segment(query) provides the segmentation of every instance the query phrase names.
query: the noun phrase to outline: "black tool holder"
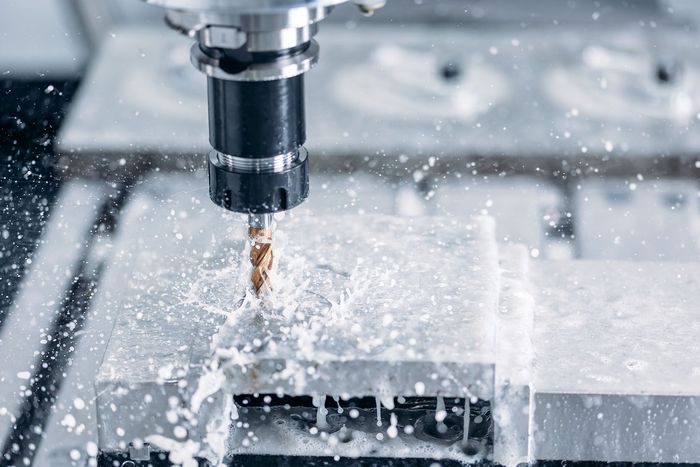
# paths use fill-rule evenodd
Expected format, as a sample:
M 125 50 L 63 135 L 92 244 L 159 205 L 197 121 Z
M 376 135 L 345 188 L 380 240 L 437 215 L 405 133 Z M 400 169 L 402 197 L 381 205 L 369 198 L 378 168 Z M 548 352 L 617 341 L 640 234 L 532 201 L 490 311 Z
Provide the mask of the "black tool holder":
M 303 145 L 305 141 L 304 83 L 303 73 L 292 77 L 269 80 L 236 80 L 208 77 L 209 138 L 214 151 L 210 154 L 208 162 L 211 198 L 213 202 L 231 211 L 254 214 L 264 214 L 287 210 L 298 205 L 307 198 L 309 189 L 308 157 Z M 250 53 L 245 50 L 209 49 L 199 45 L 203 52 L 216 58 L 221 69 L 231 76 L 246 71 L 253 65 L 270 64 L 304 52 L 308 44 L 282 51 Z

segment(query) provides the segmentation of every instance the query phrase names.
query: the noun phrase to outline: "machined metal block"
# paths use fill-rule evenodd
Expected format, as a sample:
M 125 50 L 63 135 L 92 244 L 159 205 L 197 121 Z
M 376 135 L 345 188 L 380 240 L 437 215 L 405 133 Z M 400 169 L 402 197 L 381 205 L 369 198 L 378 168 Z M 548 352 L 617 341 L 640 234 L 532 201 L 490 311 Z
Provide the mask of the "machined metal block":
M 135 196 L 129 208 L 118 248 L 129 252 L 109 274 L 117 274 L 122 300 L 114 305 L 120 310 L 97 378 L 96 387 L 101 451 L 127 450 L 130 442 L 176 443 L 183 450 L 188 440 L 200 443 L 197 453 L 221 454 L 229 437 L 227 420 L 220 418 L 231 406 L 233 395 L 309 396 L 316 399 L 332 395 L 341 399 L 375 397 L 390 412 L 396 397 L 442 398 L 456 413 L 455 400 L 491 400 L 494 394 L 495 326 L 498 297 L 498 253 L 491 219 L 478 217 L 470 221 L 441 218 L 402 218 L 386 216 L 306 216 L 300 213 L 279 219 L 275 239 L 274 294 L 259 302 L 246 290 L 249 272 L 245 221 L 210 204 L 202 180 L 172 176 L 152 178 Z M 414 458 L 424 451 L 414 449 L 402 452 Z M 243 435 L 233 426 L 230 440 Z M 453 447 L 453 456 L 465 457 L 459 448 Z
M 564 197 L 560 190 L 550 183 L 532 178 L 519 177 L 515 178 L 471 181 L 465 178 L 441 183 L 436 187 L 433 202 L 439 215 L 462 216 L 486 215 L 493 216 L 496 222 L 496 234 L 498 242 L 517 243 L 526 245 L 534 257 L 542 257 L 550 259 L 567 259 L 573 257 L 573 240 L 566 236 L 568 219 L 566 213 Z
M 581 188 L 575 192 L 574 206 L 577 237 L 581 257 L 585 259 L 606 259 L 660 261 L 700 261 L 700 186 L 697 181 L 685 180 L 589 180 L 581 183 Z
M 566 263 L 533 262 L 531 279 L 535 293 L 534 356 L 531 388 L 534 393 L 530 446 L 534 460 L 544 460 L 700 463 L 700 444 L 696 441 L 700 428 L 700 365 L 697 357 L 700 353 L 700 310 L 697 299 L 700 288 L 700 263 L 654 263 L 575 261 Z
M 359 215 L 372 214 L 395 214 L 395 203 L 396 191 L 388 182 L 377 176 L 359 173 L 360 174 L 328 175 L 312 175 L 310 179 L 310 194 L 308 200 L 292 212 L 296 214 L 314 215 L 353 214 Z
M 494 462 L 500 465 L 511 466 L 530 462 L 529 450 L 530 404 L 533 349 L 532 334 L 534 323 L 534 302 L 530 280 L 530 253 L 525 245 L 508 244 L 499 246 L 500 266 L 501 270 L 499 304 L 496 325 L 496 339 L 495 394 L 492 406 L 494 425 Z

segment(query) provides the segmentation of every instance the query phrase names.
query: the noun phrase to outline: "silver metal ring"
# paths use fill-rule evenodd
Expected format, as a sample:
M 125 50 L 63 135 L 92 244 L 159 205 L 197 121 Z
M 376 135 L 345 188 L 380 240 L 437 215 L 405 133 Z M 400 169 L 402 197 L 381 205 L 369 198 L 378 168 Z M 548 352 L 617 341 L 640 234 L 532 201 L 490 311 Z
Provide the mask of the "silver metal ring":
M 254 173 L 275 173 L 282 172 L 292 167 L 298 159 L 303 160 L 306 158 L 306 149 L 300 146 L 299 150 L 284 154 L 261 158 L 252 158 L 229 155 L 218 151 L 214 151 L 219 162 L 224 166 L 237 172 Z
M 318 60 L 319 46 L 315 40 L 311 40 L 308 48 L 303 52 L 296 55 L 271 62 L 251 64 L 246 70 L 235 74 L 230 74 L 220 69 L 220 59 L 208 55 L 195 43 L 191 49 L 191 60 L 194 66 L 207 75 L 215 78 L 236 81 L 269 81 L 290 78 L 304 73 L 313 67 Z
M 272 213 L 266 213 L 264 214 L 249 214 L 248 223 L 249 221 L 249 227 L 253 228 L 266 229 L 272 226 Z
M 314 22 L 306 26 L 298 28 L 293 28 L 279 29 L 271 31 L 252 31 L 247 33 L 247 38 L 245 44 L 246 50 L 250 52 L 258 52 L 275 51 L 294 48 L 308 42 L 314 37 L 317 32 L 318 28 Z

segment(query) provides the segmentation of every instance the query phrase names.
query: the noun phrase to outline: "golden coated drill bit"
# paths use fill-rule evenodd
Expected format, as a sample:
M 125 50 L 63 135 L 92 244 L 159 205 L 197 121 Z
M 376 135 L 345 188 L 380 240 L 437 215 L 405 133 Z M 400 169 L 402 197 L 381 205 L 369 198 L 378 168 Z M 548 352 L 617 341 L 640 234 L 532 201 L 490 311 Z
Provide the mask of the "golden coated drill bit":
M 251 281 L 258 297 L 262 295 L 265 291 L 271 291 L 270 274 L 273 264 L 272 239 L 272 226 L 264 228 L 252 227 L 249 228 L 249 236 L 252 243 L 250 253 L 250 260 L 253 267 L 251 275 Z

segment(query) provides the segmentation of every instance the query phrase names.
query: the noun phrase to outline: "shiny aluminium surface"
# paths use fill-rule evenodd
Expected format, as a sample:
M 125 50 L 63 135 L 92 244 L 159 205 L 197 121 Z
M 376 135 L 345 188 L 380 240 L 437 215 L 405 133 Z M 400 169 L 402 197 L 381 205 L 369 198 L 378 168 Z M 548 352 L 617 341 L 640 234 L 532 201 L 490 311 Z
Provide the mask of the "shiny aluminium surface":
M 700 288 L 700 263 L 597 261 L 579 261 L 566 264 L 546 261 L 532 264 L 532 280 L 535 303 L 533 338 L 534 354 L 531 387 L 533 391 L 531 454 L 538 459 L 565 459 L 576 461 L 696 463 L 700 461 L 700 446 L 697 441 L 700 430 L 700 344 L 697 338 L 700 332 L 700 306 L 697 299 Z
M 147 381 L 158 374 L 146 359 L 137 358 L 134 352 L 148 354 L 153 343 L 134 337 L 139 331 L 152 332 L 151 326 L 137 324 L 148 317 L 139 311 L 152 306 L 138 301 L 157 295 L 171 304 L 154 305 L 172 319 L 177 317 L 194 322 L 188 326 L 203 326 L 196 322 L 230 315 L 233 307 L 244 307 L 232 315 L 242 320 L 223 329 L 220 338 L 232 346 L 249 344 L 252 335 L 260 333 L 261 346 L 255 359 L 276 361 L 285 357 L 330 364 L 336 372 L 308 380 L 308 389 L 302 381 L 266 383 L 261 376 L 266 367 L 259 367 L 255 379 L 237 378 L 241 393 L 274 392 L 280 383 L 290 395 L 301 389 L 314 393 L 331 390 L 329 376 L 342 374 L 343 362 L 399 364 L 409 354 L 413 363 L 447 362 L 487 365 L 473 375 L 488 374 L 493 330 L 489 330 L 495 305 L 497 260 L 492 222 L 486 219 L 473 224 L 457 220 L 443 222 L 440 217 L 422 218 L 361 216 L 363 222 L 350 222 L 356 216 L 311 218 L 302 215 L 278 221 L 279 248 L 277 282 L 282 300 L 298 300 L 300 325 L 318 334 L 312 348 L 303 348 L 303 337 L 287 336 L 282 321 L 273 320 L 266 329 L 259 329 L 253 311 L 245 309 L 245 259 L 237 252 L 244 251 L 246 222 L 236 222 L 231 214 L 232 227 L 223 233 L 209 232 L 209 226 L 218 224 L 225 216 L 207 202 L 205 190 L 184 177 L 165 177 L 162 182 L 153 182 L 134 201 L 127 218 L 134 231 L 130 241 L 137 238 L 142 254 L 124 263 L 117 272 L 135 279 L 125 291 L 130 298 L 121 307 L 138 313 L 136 321 L 124 316 L 117 328 L 124 338 L 136 338 L 139 345 L 125 346 L 115 341 L 105 357 L 101 379 L 128 377 L 132 381 Z M 334 376 L 335 392 L 362 395 L 382 394 L 381 387 L 389 383 L 370 379 L 359 385 L 345 384 L 342 376 Z M 433 277 L 435 287 L 446 292 L 429 296 L 413 293 L 424 275 L 429 275 L 437 260 L 441 271 Z M 425 395 L 452 387 L 452 382 L 425 380 Z M 482 381 L 474 380 L 474 394 L 490 397 L 492 390 L 487 377 Z M 438 258 L 447 254 L 470 261 L 471 267 L 465 269 L 460 261 L 442 265 Z M 444 337 L 459 332 L 475 333 L 468 344 Z M 208 345 L 200 345 L 187 359 L 194 363 L 208 353 Z M 412 340 L 410 334 L 427 329 L 438 340 Z M 350 317 L 361 317 L 367 322 L 360 334 Z M 443 310 L 443 319 L 431 319 L 430 308 Z M 412 250 L 413 259 L 403 259 L 397 251 Z M 397 231 L 406 231 L 405 239 L 392 243 Z M 274 301 L 262 303 L 271 307 L 270 313 L 281 312 Z M 395 390 L 415 393 L 414 383 Z M 161 266 L 172 261 L 181 265 L 177 270 Z M 160 219 L 156 224 L 135 222 L 139 219 Z M 200 254 L 174 257 L 195 248 Z M 174 236 L 172 242 L 161 243 L 162 236 Z M 329 321 L 324 313 L 342 313 Z M 144 286 L 151 291 L 147 297 L 138 291 Z M 152 287 L 168 287 L 160 295 Z M 206 303 L 207 313 L 198 308 Z M 136 328 L 128 332 L 122 325 Z M 390 332 L 395 326 L 403 332 Z M 168 346 L 157 344 L 165 352 Z M 176 208 L 174 217 L 167 213 Z M 386 285 L 376 291 L 376 284 Z M 463 391 L 459 384 L 452 389 Z M 277 335 L 281 340 L 270 343 Z

